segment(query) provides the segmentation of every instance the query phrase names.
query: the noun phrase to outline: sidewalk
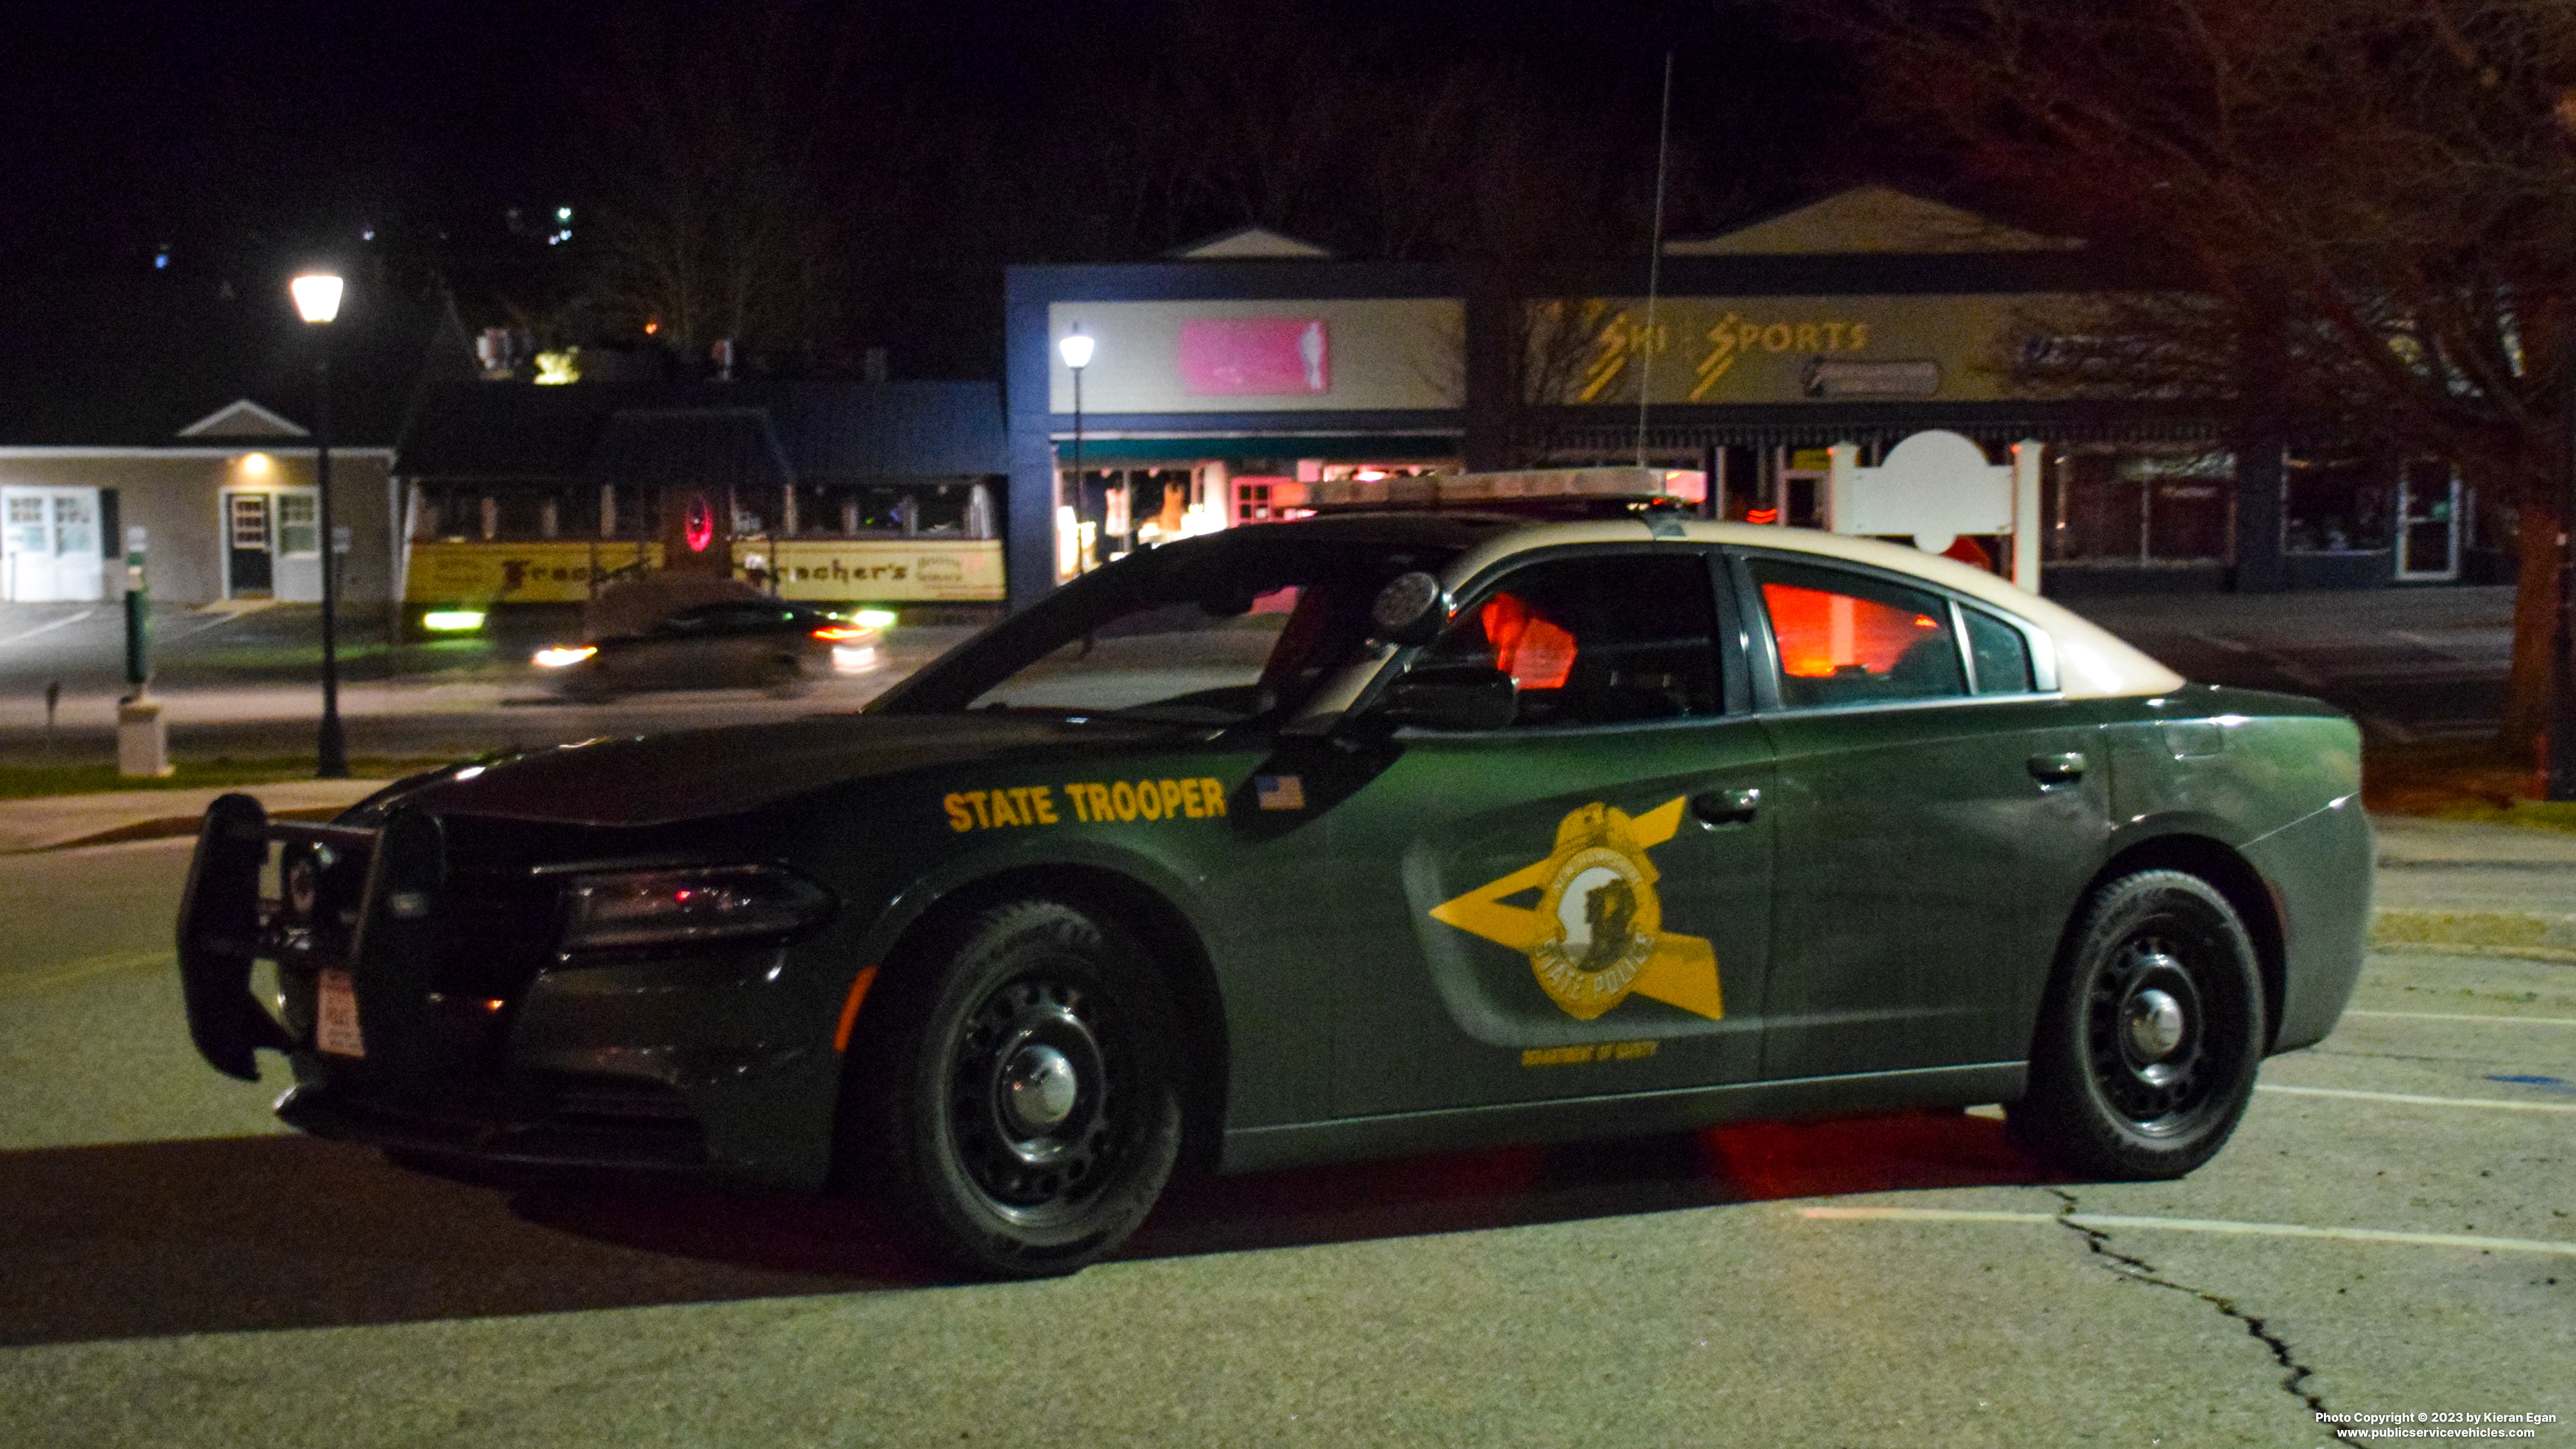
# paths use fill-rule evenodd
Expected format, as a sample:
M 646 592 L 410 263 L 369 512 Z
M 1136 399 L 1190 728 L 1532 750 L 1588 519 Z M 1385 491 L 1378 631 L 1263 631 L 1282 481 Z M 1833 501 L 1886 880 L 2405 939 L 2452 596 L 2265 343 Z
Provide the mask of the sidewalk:
M 308 780 L 220 788 L 107 792 L 0 801 L 0 855 L 195 834 L 203 810 L 218 796 L 236 791 L 253 795 L 274 815 L 308 819 L 327 818 L 386 785 L 384 780 Z

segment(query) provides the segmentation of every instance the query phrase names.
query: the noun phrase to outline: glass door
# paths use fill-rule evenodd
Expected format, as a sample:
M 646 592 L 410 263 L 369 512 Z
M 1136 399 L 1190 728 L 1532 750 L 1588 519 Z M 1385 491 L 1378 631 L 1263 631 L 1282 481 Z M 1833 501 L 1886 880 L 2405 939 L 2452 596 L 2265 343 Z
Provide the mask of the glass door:
M 252 492 L 232 492 L 224 495 L 226 533 L 227 597 L 269 597 L 273 593 L 275 578 L 273 566 L 269 495 Z
M 0 597 L 12 602 L 83 602 L 101 599 L 103 584 L 101 542 L 98 531 L 99 492 L 96 488 L 21 486 L 6 489 L 0 503 L 5 532 L 0 532 Z
M 2455 471 L 2441 459 L 2413 459 L 2401 467 L 2399 481 L 2396 577 L 2402 580 L 2451 581 L 2459 577 L 2462 485 Z

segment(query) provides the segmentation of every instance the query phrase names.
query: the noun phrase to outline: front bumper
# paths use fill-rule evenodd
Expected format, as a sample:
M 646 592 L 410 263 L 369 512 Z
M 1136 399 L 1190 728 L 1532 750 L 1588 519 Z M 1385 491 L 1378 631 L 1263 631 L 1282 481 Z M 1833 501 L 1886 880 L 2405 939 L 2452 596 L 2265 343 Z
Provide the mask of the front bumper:
M 180 962 L 192 1038 L 212 1066 L 252 1081 L 260 1048 L 286 1054 L 296 1082 L 276 1107 L 283 1121 L 315 1135 L 457 1158 L 581 1167 L 702 1171 L 789 1185 L 815 1186 L 827 1176 L 840 1066 L 827 1035 L 794 1026 L 831 1018 L 803 999 L 830 985 L 789 969 L 786 946 L 748 945 L 684 956 L 564 964 L 550 957 L 552 884 L 513 889 L 531 876 L 458 878 L 447 866 L 441 822 L 419 810 L 395 809 L 380 830 L 269 821 L 255 800 L 239 795 L 219 799 L 207 814 L 179 918 Z M 322 979 L 329 972 L 347 983 L 359 1040 L 323 1051 Z M 328 862 L 298 908 L 284 879 L 296 859 Z M 250 990 L 253 961 L 275 961 L 280 999 L 263 1005 Z M 263 874 L 280 894 L 263 898 Z
M 332 1089 L 323 1068 L 312 1082 L 301 1080 L 276 1103 L 277 1116 L 287 1124 L 316 1137 L 356 1141 L 387 1148 L 490 1162 L 608 1169 L 702 1171 L 713 1166 L 702 1124 L 687 1118 L 583 1116 L 528 1104 L 517 1110 L 496 1103 L 478 1110 L 453 1104 L 398 1106 L 353 1091 Z M 300 1054 L 296 1061 L 300 1079 L 312 1064 Z

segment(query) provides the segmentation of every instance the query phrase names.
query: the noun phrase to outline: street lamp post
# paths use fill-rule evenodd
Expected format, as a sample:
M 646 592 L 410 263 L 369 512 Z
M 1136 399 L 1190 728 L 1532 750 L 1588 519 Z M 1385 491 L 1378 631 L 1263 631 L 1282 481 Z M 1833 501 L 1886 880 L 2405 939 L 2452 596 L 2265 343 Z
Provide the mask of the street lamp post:
M 1083 428 L 1082 375 L 1094 352 L 1095 341 L 1077 328 L 1060 340 L 1059 353 L 1072 374 L 1073 384 L 1074 423 L 1072 465 L 1071 470 L 1077 531 L 1077 566 L 1086 566 L 1089 560 L 1079 549 L 1079 517 L 1082 505 L 1082 464 Z
M 344 779 L 349 775 L 344 730 L 339 714 L 336 636 L 336 536 L 333 523 L 330 465 L 331 417 L 330 409 L 329 326 L 337 317 L 345 285 L 338 275 L 311 272 L 294 278 L 289 287 L 302 321 L 322 329 L 317 350 L 316 467 L 322 582 L 322 676 L 323 702 L 318 741 L 317 778 Z

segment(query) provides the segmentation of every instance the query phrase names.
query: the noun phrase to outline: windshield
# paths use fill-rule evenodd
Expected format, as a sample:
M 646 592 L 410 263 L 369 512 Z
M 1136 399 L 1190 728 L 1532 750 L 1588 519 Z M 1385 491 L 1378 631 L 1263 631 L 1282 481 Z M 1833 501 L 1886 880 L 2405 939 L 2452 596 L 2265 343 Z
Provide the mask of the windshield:
M 1452 546 L 1322 536 L 1294 526 L 1264 525 L 1157 549 L 1080 579 L 927 669 L 878 703 L 881 712 L 920 713 L 962 709 L 1015 709 L 1160 718 L 1189 723 L 1227 724 L 1296 709 L 1323 682 L 1355 659 L 1368 639 L 1370 603 L 1389 580 L 1410 570 L 1438 571 L 1457 552 Z

